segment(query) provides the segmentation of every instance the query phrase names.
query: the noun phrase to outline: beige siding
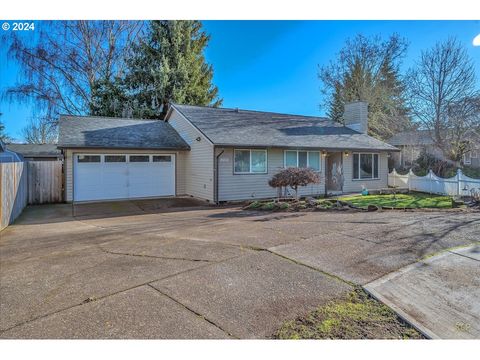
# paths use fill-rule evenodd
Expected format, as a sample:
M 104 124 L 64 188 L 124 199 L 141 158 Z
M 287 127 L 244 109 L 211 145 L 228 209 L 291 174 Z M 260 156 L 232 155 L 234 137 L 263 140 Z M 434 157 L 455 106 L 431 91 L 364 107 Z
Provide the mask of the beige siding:
M 73 160 L 75 154 L 93 153 L 100 154 L 108 154 L 112 153 L 125 154 L 175 154 L 176 164 L 176 172 L 175 176 L 176 180 L 176 194 L 181 195 L 185 194 L 183 182 L 178 181 L 184 177 L 183 173 L 184 171 L 181 165 L 185 151 L 159 151 L 137 150 L 125 150 L 103 149 L 66 149 L 65 152 L 64 164 L 65 184 L 65 198 L 67 202 L 73 202 Z
M 348 156 L 343 156 L 344 183 L 343 190 L 344 193 L 354 192 L 358 192 L 362 191 L 362 186 L 368 189 L 379 189 L 388 187 L 388 161 L 387 152 L 379 153 L 379 180 L 353 180 L 353 157 L 351 151 Z
M 214 148 L 207 138 L 174 109 L 168 121 L 170 124 L 191 147 L 191 151 L 183 153 L 178 162 L 182 173 L 179 175 L 180 187 L 186 194 L 211 201 L 214 201 Z M 200 137 L 200 141 L 195 140 Z
M 284 164 L 284 150 L 279 148 L 267 149 L 268 174 L 234 174 L 233 169 L 233 148 L 226 148 L 219 159 L 218 200 L 223 201 L 243 200 L 259 198 L 269 198 L 277 196 L 277 191 L 268 185 L 268 180 L 277 172 L 283 168 Z M 325 162 L 323 156 L 321 156 L 321 184 L 309 185 L 300 189 L 299 193 L 303 196 L 312 195 L 323 195 L 325 191 L 324 184 L 325 184 L 324 171 Z M 217 155 L 223 149 L 217 149 L 216 151 Z

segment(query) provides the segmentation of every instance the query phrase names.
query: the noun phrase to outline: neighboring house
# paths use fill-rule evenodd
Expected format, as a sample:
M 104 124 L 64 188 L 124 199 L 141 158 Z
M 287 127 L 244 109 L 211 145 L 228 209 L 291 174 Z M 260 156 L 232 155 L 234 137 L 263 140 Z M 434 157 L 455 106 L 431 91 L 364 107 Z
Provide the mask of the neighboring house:
M 205 107 L 171 104 L 165 121 L 93 117 L 61 116 L 58 147 L 62 149 L 65 157 L 65 197 L 67 201 L 81 201 L 187 195 L 215 202 L 275 197 L 277 192 L 267 184 L 273 174 L 286 167 L 296 166 L 312 168 L 320 173 L 322 183 L 301 188 L 301 195 L 321 195 L 334 192 L 356 192 L 365 187 L 370 189 L 387 188 L 388 153 L 397 149 L 367 135 L 367 104 L 363 102 L 346 104 L 345 119 L 347 126 L 323 118 L 234 109 Z
M 0 163 L 20 162 L 24 160 L 23 159 L 21 155 L 15 152 L 8 149 L 5 143 L 3 143 L 0 139 Z
M 438 159 L 448 161 L 441 150 L 434 143 L 429 130 L 417 130 L 413 131 L 407 131 L 395 134 L 394 136 L 387 140 L 388 143 L 400 149 L 400 152 L 392 153 L 393 165 L 396 168 L 404 168 L 411 167 L 422 151 L 424 151 Z M 463 164 L 476 167 L 480 167 L 480 144 L 475 142 L 474 148 L 463 156 Z M 472 139 L 478 138 L 475 132 L 472 131 Z
M 61 160 L 63 157 L 61 151 L 58 149 L 56 144 L 18 144 L 12 143 L 7 145 L 8 149 L 17 153 L 21 154 L 26 161 L 54 161 Z

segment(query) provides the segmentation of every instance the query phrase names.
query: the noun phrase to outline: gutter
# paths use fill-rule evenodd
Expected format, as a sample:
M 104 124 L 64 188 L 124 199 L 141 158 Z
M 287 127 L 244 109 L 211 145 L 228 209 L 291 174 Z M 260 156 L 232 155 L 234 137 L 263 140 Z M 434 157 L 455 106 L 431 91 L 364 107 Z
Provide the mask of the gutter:
M 218 164 L 220 156 L 226 151 L 223 148 L 219 154 L 215 156 L 214 163 L 214 203 L 217 204 L 218 204 L 218 187 L 219 179 Z M 214 146 L 214 154 L 216 148 Z

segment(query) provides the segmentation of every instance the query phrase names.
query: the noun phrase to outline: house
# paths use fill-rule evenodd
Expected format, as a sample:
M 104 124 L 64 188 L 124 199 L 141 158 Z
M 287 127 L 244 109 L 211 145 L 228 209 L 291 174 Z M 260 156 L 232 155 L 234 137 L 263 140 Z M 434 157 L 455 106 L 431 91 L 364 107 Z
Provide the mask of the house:
M 448 161 L 441 150 L 435 145 L 429 130 L 417 130 L 413 131 L 399 132 L 386 141 L 401 150 L 391 154 L 394 168 L 404 168 L 411 167 L 422 152 L 425 152 L 433 156 L 438 159 Z M 469 135 L 473 141 L 474 147 L 463 156 L 463 164 L 474 167 L 480 167 L 480 143 L 478 134 L 472 130 Z
M 17 153 L 21 154 L 26 161 L 53 161 L 62 160 L 62 152 L 58 149 L 56 144 L 18 144 L 12 143 L 6 145 L 8 149 Z
M 171 104 L 165 121 L 96 117 L 62 116 L 60 122 L 58 146 L 64 154 L 65 194 L 66 201 L 82 201 L 188 195 L 214 202 L 231 201 L 274 197 L 278 193 L 267 184 L 272 175 L 285 167 L 309 167 L 320 173 L 321 183 L 301 188 L 301 195 L 323 195 L 329 193 L 356 192 L 365 187 L 370 189 L 387 188 L 388 152 L 396 151 L 395 147 L 367 135 L 367 104 L 362 101 L 345 105 L 345 126 L 324 118 L 256 111 Z

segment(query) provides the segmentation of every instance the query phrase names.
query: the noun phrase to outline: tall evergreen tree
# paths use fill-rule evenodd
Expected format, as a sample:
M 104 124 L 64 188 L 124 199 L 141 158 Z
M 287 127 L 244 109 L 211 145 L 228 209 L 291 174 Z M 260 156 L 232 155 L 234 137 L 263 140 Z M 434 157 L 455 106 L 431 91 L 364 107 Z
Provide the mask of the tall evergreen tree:
M 367 38 L 358 34 L 353 40 L 349 39 L 336 58 L 328 65 L 320 68 L 319 77 L 323 84 L 323 91 L 328 115 L 334 120 L 343 122 L 343 107 L 346 102 L 361 100 L 369 103 L 369 134 L 381 139 L 386 139 L 395 133 L 411 126 L 411 122 L 407 115 L 407 108 L 405 104 L 404 93 L 405 88 L 399 69 L 401 61 L 406 52 L 407 46 L 406 41 L 396 35 L 392 35 L 388 40 L 384 41 L 379 37 Z
M 218 96 L 218 89 L 212 82 L 214 68 L 206 62 L 203 52 L 209 41 L 209 36 L 203 31 L 201 21 L 151 21 L 146 37 L 138 44 L 133 47 L 132 55 L 127 61 L 128 68 L 125 80 L 125 86 L 129 99 L 130 115 L 134 117 L 151 118 L 165 118 L 168 102 L 186 103 L 184 104 L 220 106 L 222 101 Z

